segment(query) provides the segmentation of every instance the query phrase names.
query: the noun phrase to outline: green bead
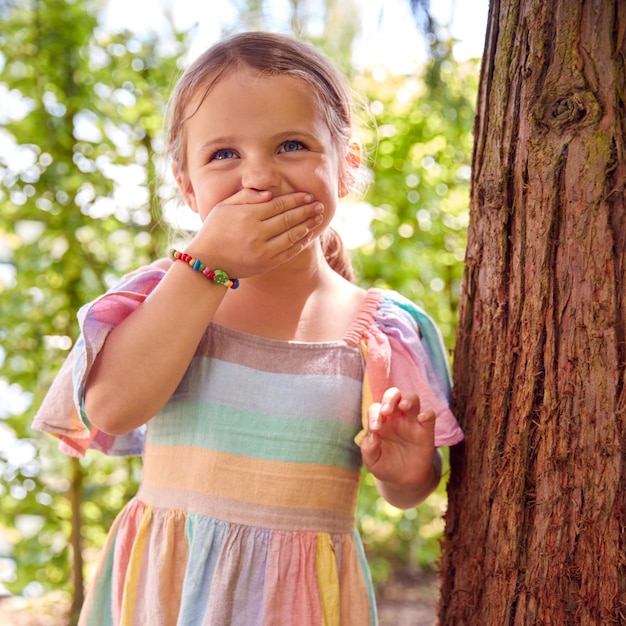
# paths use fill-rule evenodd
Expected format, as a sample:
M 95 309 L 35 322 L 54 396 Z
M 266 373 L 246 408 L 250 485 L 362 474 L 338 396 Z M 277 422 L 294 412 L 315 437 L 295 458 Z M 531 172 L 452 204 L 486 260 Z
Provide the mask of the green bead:
M 218 270 L 214 270 L 214 272 L 215 276 L 213 280 L 214 284 L 220 285 L 224 285 L 229 280 L 229 276 L 228 275 L 225 271 L 217 269 Z

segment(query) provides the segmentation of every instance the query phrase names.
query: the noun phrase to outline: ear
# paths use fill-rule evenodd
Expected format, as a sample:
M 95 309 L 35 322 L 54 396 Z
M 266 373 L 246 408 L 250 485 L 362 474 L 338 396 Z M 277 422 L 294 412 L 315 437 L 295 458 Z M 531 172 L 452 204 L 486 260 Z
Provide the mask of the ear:
M 356 175 L 362 161 L 361 152 L 361 146 L 357 139 L 351 139 L 349 143 L 345 158 L 345 162 L 340 183 L 339 193 L 340 197 L 344 197 L 348 194 L 356 179 Z
M 197 205 L 194 191 L 190 181 L 181 171 L 177 162 L 172 163 L 172 172 L 185 202 L 193 211 L 197 213 Z
M 362 154 L 361 145 L 359 141 L 354 138 L 350 140 L 348 148 L 347 156 L 346 156 L 348 165 L 352 170 L 356 171 L 360 167 L 362 160 Z

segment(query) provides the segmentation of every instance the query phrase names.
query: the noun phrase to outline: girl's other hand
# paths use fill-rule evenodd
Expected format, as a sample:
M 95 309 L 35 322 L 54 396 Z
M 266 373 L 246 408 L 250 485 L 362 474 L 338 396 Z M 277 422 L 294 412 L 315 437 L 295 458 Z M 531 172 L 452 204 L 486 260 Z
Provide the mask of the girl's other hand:
M 435 413 L 432 409 L 421 410 L 419 398 L 415 393 L 402 394 L 397 388 L 390 388 L 384 394 L 381 402 L 372 404 L 368 409 L 369 433 L 360 446 L 364 463 L 377 480 L 380 492 L 390 503 L 403 508 L 413 506 L 424 499 L 432 491 L 439 481 L 436 463 L 440 459 L 435 449 L 434 439 Z

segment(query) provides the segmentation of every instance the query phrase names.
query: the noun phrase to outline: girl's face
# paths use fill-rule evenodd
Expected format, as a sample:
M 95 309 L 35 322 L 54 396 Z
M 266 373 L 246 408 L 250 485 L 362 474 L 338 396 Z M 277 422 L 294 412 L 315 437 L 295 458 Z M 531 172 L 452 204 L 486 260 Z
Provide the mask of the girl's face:
M 222 76 L 212 88 L 191 118 L 186 121 L 186 155 L 188 167 L 179 180 L 186 202 L 204 220 L 213 207 L 244 188 L 271 192 L 274 197 L 296 191 L 309 193 L 325 205 L 324 219 L 317 232 L 324 230 L 334 215 L 338 197 L 346 194 L 340 187 L 340 174 L 346 166 L 345 154 L 339 155 L 336 144 L 322 116 L 311 88 L 304 82 L 289 76 L 265 77 L 250 69 L 243 68 Z M 188 110 L 193 111 L 197 103 L 191 102 Z

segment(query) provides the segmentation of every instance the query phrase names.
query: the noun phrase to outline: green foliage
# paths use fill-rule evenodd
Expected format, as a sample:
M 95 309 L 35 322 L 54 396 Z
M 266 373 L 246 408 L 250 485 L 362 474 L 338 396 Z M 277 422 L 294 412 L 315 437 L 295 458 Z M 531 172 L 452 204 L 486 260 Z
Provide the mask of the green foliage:
M 443 530 L 443 518 L 446 508 L 447 499 L 445 493 L 445 479 L 436 492 L 417 508 L 401 510 L 390 505 L 379 496 L 373 476 L 364 470 L 357 512 L 359 528 L 364 544 L 374 583 L 380 583 L 403 572 L 410 574 L 434 569 L 439 553 L 439 543 Z
M 167 48 L 156 38 L 137 39 L 132 33 L 107 34 L 99 30 L 94 5 L 88 0 L 41 0 L 36 3 L 4 3 L 0 10 L 0 98 L 9 105 L 0 110 L 0 426 L 0 558 L 9 557 L 20 564 L 11 580 L 0 580 L 16 592 L 69 588 L 71 557 L 68 546 L 73 514 L 68 493 L 75 471 L 51 438 L 36 436 L 29 428 L 34 413 L 77 335 L 75 312 L 124 273 L 163 254 L 167 235 L 160 226 L 162 205 L 169 200 L 169 192 L 160 186 L 156 168 L 162 158 L 159 138 L 166 101 L 179 70 L 178 61 L 185 48 L 183 35 L 175 35 Z M 465 238 L 473 104 L 477 79 L 477 65 L 455 63 L 446 44 L 434 42 L 431 63 L 423 76 L 374 78 L 370 76 L 353 77 L 354 87 L 370 101 L 374 124 L 368 142 L 379 147 L 371 149 L 373 182 L 365 199 L 374 209 L 373 240 L 353 254 L 362 284 L 394 288 L 425 307 L 440 325 L 448 346 L 452 347 Z M 393 571 L 431 568 L 437 555 L 445 493 L 444 486 L 417 510 L 402 512 L 382 502 L 370 477 L 365 473 L 357 514 L 376 581 Z M 83 481 L 82 534 L 88 564 L 100 548 L 115 515 L 135 492 L 141 471 L 139 459 L 112 460 L 94 453 L 80 463 Z M 324 13 L 325 26 L 346 49 L 355 32 L 337 21 L 337 5 L 330 2 Z M 326 50 L 344 66 L 348 57 L 331 47 Z M 131 177 L 133 200 L 123 198 Z M 3 533 L 10 545 L 3 553 Z
M 424 308 L 436 320 L 448 349 L 453 349 L 468 218 L 469 185 L 474 107 L 478 78 L 478 64 L 472 61 L 460 66 L 452 57 L 450 43 L 435 40 L 429 63 L 423 76 L 393 77 L 375 81 L 371 76 L 360 77 L 356 90 L 367 95 L 374 118 L 372 133 L 372 183 L 365 199 L 375 208 L 371 242 L 354 251 L 353 257 L 362 285 L 395 289 Z M 382 582 L 393 572 L 433 569 L 438 555 L 446 502 L 446 481 L 417 509 L 402 511 L 390 506 L 379 496 L 371 475 L 365 474 L 360 495 L 358 520 L 375 581 Z
M 368 76 L 357 82 L 357 90 L 366 94 L 374 120 L 374 128 L 371 133 L 373 181 L 365 200 L 376 208 L 371 226 L 374 237 L 370 243 L 357 250 L 354 259 L 363 284 L 395 289 L 425 308 L 437 321 L 448 347 L 453 347 L 465 245 L 465 231 L 468 219 L 469 183 L 474 105 L 478 76 L 476 62 L 459 65 L 452 57 L 450 43 L 435 42 L 433 55 L 423 76 L 387 77 L 381 81 Z
M 5 109 L 0 138 L 0 242 L 2 318 L 0 322 L 0 423 L 2 442 L 0 449 L 0 525 L 13 547 L 12 558 L 20 565 L 6 586 L 15 591 L 68 587 L 69 556 L 67 542 L 73 517 L 66 490 L 75 478 L 67 459 L 58 454 L 51 439 L 36 437 L 29 429 L 33 414 L 77 336 L 76 311 L 124 273 L 164 253 L 166 235 L 150 212 L 151 202 L 158 202 L 155 169 L 159 156 L 159 136 L 169 88 L 178 73 L 178 58 L 184 49 L 181 35 L 165 54 L 158 39 L 139 41 L 128 32 L 110 36 L 98 31 L 93 5 L 86 0 L 45 0 L 30 4 L 10 4 L 0 12 L 0 87 L 11 106 Z M 137 486 L 138 461 L 87 460 L 82 464 L 85 471 L 85 548 L 99 548 L 113 516 Z M 120 169 L 133 176 L 136 201 L 122 203 Z M 29 408 L 12 407 L 8 397 L 24 399 Z

